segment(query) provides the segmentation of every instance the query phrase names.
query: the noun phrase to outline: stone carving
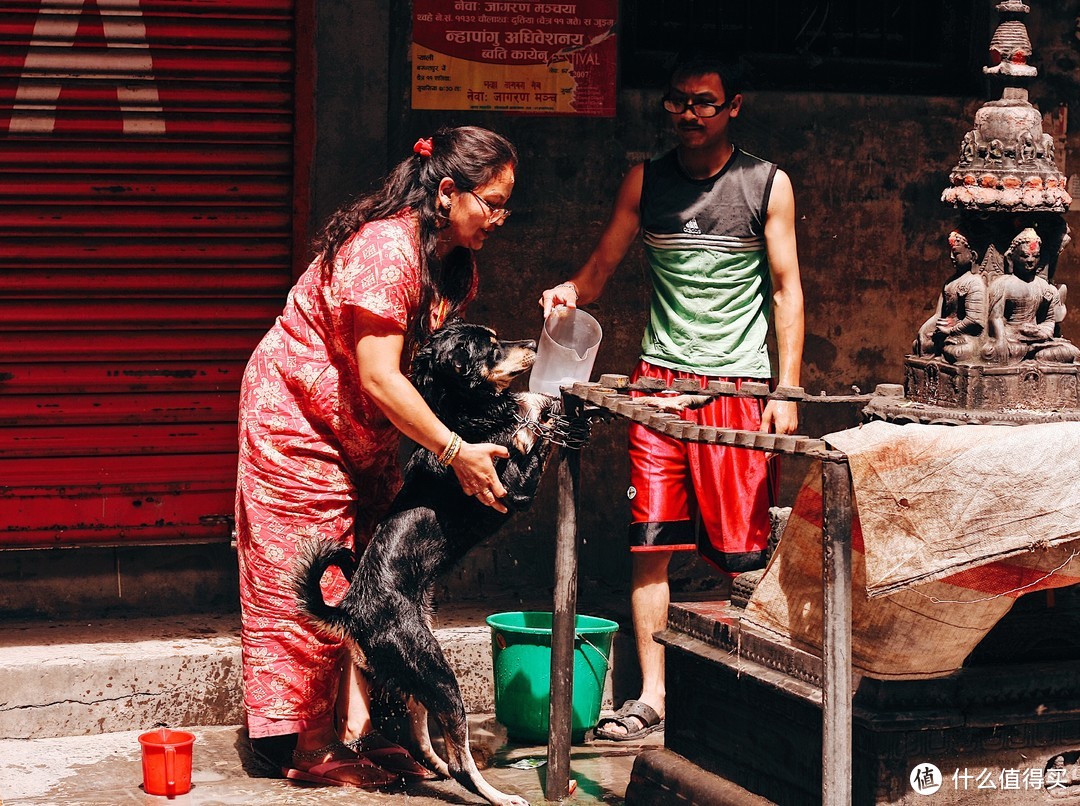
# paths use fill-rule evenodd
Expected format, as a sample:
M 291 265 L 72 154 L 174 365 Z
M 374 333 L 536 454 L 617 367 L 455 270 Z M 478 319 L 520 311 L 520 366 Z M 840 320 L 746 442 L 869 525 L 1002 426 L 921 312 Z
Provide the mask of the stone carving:
M 1036 151 L 1035 143 L 1030 131 L 1024 130 L 1019 136 L 1017 146 L 1017 163 L 1022 165 L 1031 162 L 1035 159 Z
M 1053 282 L 1059 255 L 1071 239 L 1064 216 L 1071 202 L 1066 179 L 1055 161 L 1055 138 L 1042 129 L 1042 114 L 1029 102 L 1027 86 L 1039 72 L 1028 63 L 1033 51 L 1023 19 L 1031 7 L 1018 0 L 1004 0 L 995 6 L 1002 17 L 990 44 L 990 64 L 983 72 L 1002 85 L 1000 99 L 987 101 L 976 111 L 974 126 L 963 135 L 958 159 L 941 199 L 958 210 L 960 219 L 948 239 L 954 275 L 943 284 L 933 314 L 920 326 L 905 364 L 904 397 L 926 409 L 926 415 L 910 414 L 912 407 L 880 407 L 887 417 L 902 414 L 922 421 L 1011 422 L 1014 414 L 1029 422 L 1045 416 L 1080 420 L 1080 349 L 1063 336 L 1062 323 L 1066 316 L 1066 287 Z
M 1065 317 L 1066 286 L 1053 286 L 1046 278 L 1049 268 L 1043 260 L 1041 238 L 1030 226 L 1014 237 L 1004 255 L 1004 271 L 989 277 L 978 268 L 978 256 L 963 233 L 955 231 L 949 235 L 950 255 L 955 274 L 943 287 L 933 315 L 922 325 L 913 346 L 914 355 L 939 358 L 952 363 L 971 363 L 1013 364 L 1026 360 L 1074 363 L 1080 360 L 1080 350 L 1060 335 L 1060 324 Z M 1061 243 L 1069 242 L 1067 232 Z
M 966 166 L 971 165 L 974 159 L 976 151 L 976 134 L 974 130 L 966 132 L 962 141 L 959 162 L 959 166 Z
M 980 353 L 980 343 L 986 329 L 987 309 L 987 293 L 986 280 L 977 267 L 977 256 L 964 235 L 956 231 L 949 235 L 950 255 L 955 270 L 954 275 L 945 285 L 939 297 L 935 312 L 921 327 L 914 345 L 915 355 L 940 356 L 951 362 L 978 360 Z
M 1026 86 L 1037 73 L 1037 69 L 1026 62 L 1031 55 L 1031 44 L 1022 18 L 1031 10 L 1024 3 L 1004 2 L 996 6 L 1003 18 L 992 39 L 990 50 L 991 66 L 983 68 L 985 73 L 1005 84 L 1001 99 L 984 104 L 976 113 L 974 129 L 965 135 L 958 163 L 950 174 L 950 186 L 941 194 L 944 201 L 964 210 L 990 212 L 1067 211 L 1071 200 L 1067 190 L 1067 180 L 1054 161 L 1054 137 L 1042 131 L 1041 113 L 1029 102 Z
M 1005 254 L 1007 272 L 991 283 L 988 290 L 989 312 L 987 319 L 987 341 L 983 349 L 983 357 L 994 363 L 1011 364 L 1030 359 L 1074 364 L 1080 356 L 1080 350 L 1065 339 L 1058 337 L 1059 325 L 1065 314 L 1063 287 L 1055 287 L 1039 275 L 1041 256 L 1041 240 L 1033 228 L 1026 228 L 1014 238 Z
M 1024 23 L 1019 20 L 1006 19 L 997 28 L 992 38 L 990 47 L 991 65 L 983 68 L 983 72 L 988 75 L 999 74 L 1019 76 L 1033 76 L 1038 71 L 1026 63 L 1032 52 L 1030 40 Z M 1004 14 L 1024 14 L 1030 9 L 1024 5 L 1003 3 L 997 7 Z
M 1043 153 L 1044 159 L 1051 163 L 1055 163 L 1055 142 L 1053 136 L 1048 133 L 1042 133 Z

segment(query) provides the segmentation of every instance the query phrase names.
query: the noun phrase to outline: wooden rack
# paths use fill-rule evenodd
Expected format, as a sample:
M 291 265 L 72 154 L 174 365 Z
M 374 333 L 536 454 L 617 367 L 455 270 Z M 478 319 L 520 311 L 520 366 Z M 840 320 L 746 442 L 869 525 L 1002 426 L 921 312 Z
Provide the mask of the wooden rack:
M 700 426 L 630 396 L 630 392 L 643 392 L 649 397 L 688 394 L 711 397 L 734 396 L 789 400 L 810 404 L 868 402 L 869 395 L 809 396 L 799 387 L 779 387 L 773 390 L 763 383 L 711 382 L 705 390 L 695 383 L 678 382 L 671 389 L 651 381 L 631 386 L 626 375 L 603 375 L 598 383 L 576 383 L 561 390 L 568 416 L 619 416 L 680 440 L 809 457 L 821 461 L 823 506 L 823 599 L 824 617 L 822 699 L 823 720 L 822 803 L 826 806 L 849 806 L 851 799 L 852 708 L 851 695 L 851 539 L 852 505 L 851 477 L 846 454 L 829 448 L 823 440 L 802 436 Z M 553 802 L 569 796 L 573 659 L 577 594 L 577 505 L 579 493 L 580 450 L 562 447 L 556 460 L 558 492 L 551 667 L 550 722 L 545 798 Z

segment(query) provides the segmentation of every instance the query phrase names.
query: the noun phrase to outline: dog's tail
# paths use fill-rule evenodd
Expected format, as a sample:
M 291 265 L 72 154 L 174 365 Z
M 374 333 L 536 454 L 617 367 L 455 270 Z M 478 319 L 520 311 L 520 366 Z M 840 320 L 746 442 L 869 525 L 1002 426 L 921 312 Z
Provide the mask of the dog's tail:
M 293 585 L 301 613 L 319 630 L 340 640 L 344 640 L 350 637 L 348 630 L 349 621 L 342 609 L 327 604 L 323 598 L 321 587 L 321 580 L 326 570 L 332 566 L 340 568 L 347 579 L 351 577 L 356 565 L 354 554 L 349 548 L 326 540 L 309 540 L 301 549 L 293 574 Z

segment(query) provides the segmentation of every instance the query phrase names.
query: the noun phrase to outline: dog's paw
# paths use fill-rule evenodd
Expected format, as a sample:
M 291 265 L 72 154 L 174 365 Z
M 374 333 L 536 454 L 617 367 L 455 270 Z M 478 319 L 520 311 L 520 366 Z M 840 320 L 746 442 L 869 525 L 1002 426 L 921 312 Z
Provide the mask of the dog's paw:
M 561 412 L 562 403 L 561 398 L 538 392 L 524 392 L 515 394 L 521 416 L 528 418 L 537 419 Z
M 498 802 L 499 806 L 529 806 L 529 802 L 525 799 L 514 795 L 506 795 L 505 798 Z
M 514 433 L 512 441 L 513 446 L 516 451 L 521 454 L 528 454 L 532 449 L 536 441 L 536 436 L 534 432 L 528 428 L 523 426 L 517 429 Z
M 542 415 L 545 419 L 559 416 L 564 413 L 562 398 L 546 395 L 548 399 L 544 405 Z
M 532 450 L 536 443 L 540 425 L 546 423 L 550 418 L 554 407 L 557 413 L 561 408 L 561 400 L 543 393 L 527 392 L 514 395 L 518 405 L 518 416 L 522 424 L 515 432 L 513 438 L 513 445 L 521 454 L 527 454 Z

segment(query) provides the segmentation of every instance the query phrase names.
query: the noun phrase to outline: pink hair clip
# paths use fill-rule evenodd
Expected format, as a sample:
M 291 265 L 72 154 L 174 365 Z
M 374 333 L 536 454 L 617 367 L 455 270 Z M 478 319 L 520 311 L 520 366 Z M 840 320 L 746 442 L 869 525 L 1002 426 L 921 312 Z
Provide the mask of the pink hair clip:
M 433 144 L 431 138 L 420 138 L 415 142 L 413 149 L 414 153 L 418 154 L 424 158 L 429 158 L 432 156 L 433 148 Z

